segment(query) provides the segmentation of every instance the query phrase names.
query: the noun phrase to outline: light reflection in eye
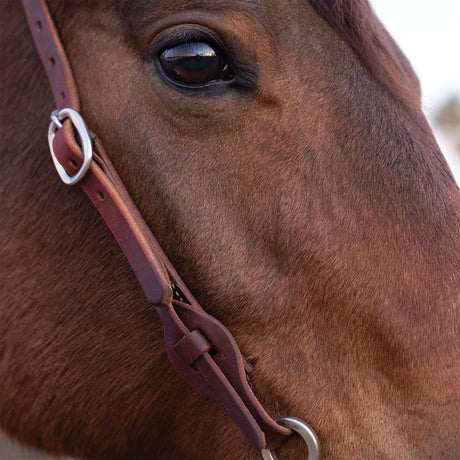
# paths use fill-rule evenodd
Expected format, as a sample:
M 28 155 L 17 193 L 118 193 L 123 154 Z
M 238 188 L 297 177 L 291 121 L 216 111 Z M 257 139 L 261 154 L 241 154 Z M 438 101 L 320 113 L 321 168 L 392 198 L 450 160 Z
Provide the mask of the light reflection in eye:
M 168 77 L 177 82 L 190 85 L 202 85 L 214 81 L 228 79 L 228 65 L 225 63 L 222 52 L 218 49 L 205 42 L 188 42 L 167 49 L 161 52 L 159 59 L 160 64 L 163 70 Z

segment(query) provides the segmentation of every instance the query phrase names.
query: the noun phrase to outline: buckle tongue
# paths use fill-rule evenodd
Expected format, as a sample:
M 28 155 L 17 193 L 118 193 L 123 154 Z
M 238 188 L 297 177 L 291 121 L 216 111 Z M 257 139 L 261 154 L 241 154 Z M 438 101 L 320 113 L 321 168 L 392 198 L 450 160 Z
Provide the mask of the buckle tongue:
M 56 169 L 62 181 L 67 185 L 75 185 L 83 179 L 90 167 L 93 155 L 92 143 L 88 129 L 81 115 L 75 110 L 71 108 L 65 108 L 58 111 L 56 110 L 51 113 L 51 122 L 48 131 L 48 142 L 51 155 Z M 55 154 L 53 146 L 53 141 L 57 131 L 62 127 L 62 122 L 68 117 L 77 131 L 80 137 L 83 155 L 83 163 L 80 169 L 74 176 L 70 176 L 58 160 Z

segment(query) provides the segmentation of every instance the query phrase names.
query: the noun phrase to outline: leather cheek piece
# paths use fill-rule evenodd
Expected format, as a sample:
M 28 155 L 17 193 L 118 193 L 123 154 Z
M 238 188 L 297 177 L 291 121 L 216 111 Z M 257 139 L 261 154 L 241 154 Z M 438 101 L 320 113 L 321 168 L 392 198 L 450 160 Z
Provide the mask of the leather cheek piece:
M 78 93 L 67 58 L 53 21 L 47 8 L 44 0 L 22 0 L 31 32 L 42 61 L 49 80 L 57 108 L 60 109 L 67 107 L 72 107 L 79 112 L 79 100 Z
M 128 259 L 150 302 L 159 307 L 157 311 L 165 329 L 165 339 L 168 356 L 174 368 L 186 381 L 217 402 L 224 408 L 245 435 L 252 446 L 259 449 L 276 447 L 290 434 L 289 430 L 275 423 L 268 415 L 252 392 L 247 382 L 242 356 L 232 336 L 224 326 L 197 306 L 175 301 L 171 305 L 172 293 L 170 277 L 174 276 L 175 282 L 180 279 L 171 266 L 127 192 L 113 167 L 97 137 L 93 137 L 93 163 L 81 185 L 108 224 Z M 77 172 L 82 162 L 83 156 L 69 120 L 65 120 L 62 128 L 56 132 L 53 145 L 57 159 L 71 176 Z M 216 352 L 214 359 L 207 353 L 212 347 Z M 181 280 L 179 286 L 184 292 L 188 292 Z
M 82 187 L 110 228 L 132 267 L 149 301 L 155 306 L 165 329 L 165 342 L 168 355 L 173 366 L 184 379 L 222 406 L 241 430 L 253 447 L 260 449 L 271 449 L 277 447 L 292 431 L 279 425 L 266 412 L 249 387 L 244 369 L 243 358 L 232 335 L 219 321 L 207 314 L 195 299 L 166 256 L 130 197 L 97 136 L 92 135 L 93 157 L 90 168 L 81 182 Z M 79 98 L 68 60 L 44 0 L 23 0 L 23 4 L 34 39 L 49 79 L 57 107 L 79 109 Z M 70 121 L 65 119 L 62 128 L 58 129 L 54 138 L 53 147 L 57 160 L 71 176 L 76 174 L 82 163 L 83 156 Z M 178 287 L 188 303 L 173 301 L 172 283 Z M 212 348 L 213 356 L 208 353 Z
M 260 449 L 266 448 L 270 449 L 278 447 L 285 438 L 291 434 L 291 430 L 280 426 L 269 416 L 251 390 L 247 381 L 242 356 L 232 335 L 221 323 L 204 311 L 200 311 L 189 305 L 178 301 L 174 301 L 167 309 L 156 308 L 165 329 L 165 340 L 168 356 L 175 370 L 190 384 L 195 387 L 222 406 L 245 435 L 253 447 Z M 213 347 L 213 359 L 207 352 L 201 355 L 190 365 L 184 357 L 178 353 L 177 345 L 190 330 L 198 330 Z
M 124 188 L 112 180 L 110 174 L 106 174 L 95 159 L 81 184 L 82 187 L 104 219 L 114 235 L 133 269 L 149 301 L 156 306 L 168 307 L 172 299 L 172 290 L 168 274 L 150 241 L 152 237 L 150 230 Z M 71 174 L 75 173 L 82 161 L 82 153 L 76 141 L 70 124 L 66 120 L 62 128 L 57 131 L 53 144 L 56 156 L 65 169 Z M 99 152 L 95 151 L 95 157 L 107 155 L 99 147 Z M 93 145 L 97 145 L 94 141 Z
M 268 415 L 252 392 L 247 382 L 242 356 L 234 339 L 224 326 L 198 306 L 175 301 L 171 305 L 172 291 L 169 278 L 173 275 L 184 292 L 188 292 L 164 254 L 132 201 L 113 167 L 97 137 L 93 137 L 94 157 L 91 167 L 81 184 L 84 190 L 106 221 L 126 255 L 150 302 L 159 307 L 157 311 L 165 329 L 165 339 L 168 356 L 174 368 L 187 382 L 220 404 L 243 432 L 252 446 L 258 449 L 277 447 L 290 434 L 290 430 L 280 426 Z M 67 119 L 56 133 L 53 145 L 57 158 L 70 175 L 76 174 L 81 164 L 83 156 L 70 123 Z M 214 359 L 207 353 L 212 347 L 216 352 Z M 162 263 L 167 260 L 167 271 Z

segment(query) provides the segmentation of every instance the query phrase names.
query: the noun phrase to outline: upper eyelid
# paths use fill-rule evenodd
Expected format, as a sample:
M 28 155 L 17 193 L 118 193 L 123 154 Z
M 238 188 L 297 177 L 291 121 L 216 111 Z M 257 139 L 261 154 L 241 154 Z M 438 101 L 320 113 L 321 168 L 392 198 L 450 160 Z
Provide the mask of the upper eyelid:
M 225 57 L 231 56 L 225 44 L 217 37 L 209 32 L 191 28 L 190 29 L 171 31 L 171 33 L 160 38 L 153 46 L 147 58 L 151 58 L 156 55 L 157 56 L 166 49 L 188 42 L 203 42 L 208 43 L 212 46 L 217 46 L 223 53 Z

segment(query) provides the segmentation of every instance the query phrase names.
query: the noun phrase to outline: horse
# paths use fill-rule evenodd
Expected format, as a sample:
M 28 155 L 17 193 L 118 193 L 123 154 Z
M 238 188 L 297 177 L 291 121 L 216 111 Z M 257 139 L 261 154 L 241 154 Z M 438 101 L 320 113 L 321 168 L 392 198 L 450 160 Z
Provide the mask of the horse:
M 457 459 L 460 455 L 458 407 L 460 400 L 458 338 L 460 193 L 423 114 L 418 80 L 405 56 L 376 17 L 366 0 L 173 0 L 46 1 L 61 36 L 80 93 L 82 113 L 90 129 L 100 137 L 125 186 L 172 263 L 202 305 L 230 330 L 245 356 L 254 392 L 273 418 L 292 414 L 308 422 L 319 436 L 323 459 Z M 22 444 L 58 455 L 91 458 L 259 458 L 260 452 L 251 448 L 221 409 L 183 382 L 169 366 L 163 344 L 162 328 L 112 235 L 80 189 L 59 184 L 44 137 L 54 103 L 19 1 L 6 0 L 0 5 L 1 73 L 1 180 L 0 429 Z M 302 443 L 293 435 L 278 451 L 287 458 L 302 458 Z M 192 54 L 201 64 L 188 69 L 179 58 Z

